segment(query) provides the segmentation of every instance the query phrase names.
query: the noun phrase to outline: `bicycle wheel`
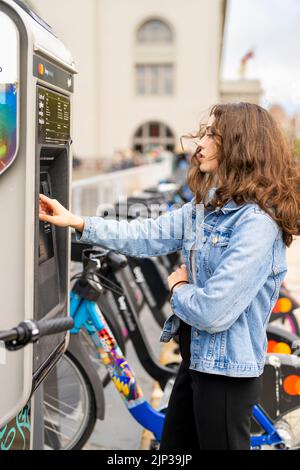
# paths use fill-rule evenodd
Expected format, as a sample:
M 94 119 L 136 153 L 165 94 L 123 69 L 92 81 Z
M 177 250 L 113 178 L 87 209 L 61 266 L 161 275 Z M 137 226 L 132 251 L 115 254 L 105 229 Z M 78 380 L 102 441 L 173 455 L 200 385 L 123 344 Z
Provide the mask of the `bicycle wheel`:
M 81 449 L 87 441 L 93 431 L 96 421 L 96 401 L 93 388 L 87 375 L 78 361 L 67 351 L 55 366 L 47 377 L 44 382 L 44 399 L 43 404 L 44 426 L 44 435 L 45 449 L 62 450 Z

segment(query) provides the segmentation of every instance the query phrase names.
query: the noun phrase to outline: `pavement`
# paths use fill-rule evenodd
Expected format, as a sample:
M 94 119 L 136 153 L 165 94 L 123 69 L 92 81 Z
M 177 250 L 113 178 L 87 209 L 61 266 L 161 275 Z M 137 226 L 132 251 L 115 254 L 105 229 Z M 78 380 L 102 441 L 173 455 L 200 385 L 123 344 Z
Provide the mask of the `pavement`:
M 98 421 L 85 449 L 131 450 L 144 449 L 148 449 L 152 438 L 152 434 L 142 429 L 133 419 L 127 410 L 112 384 L 110 384 L 105 388 L 106 410 L 106 416 L 104 421 Z M 141 313 L 141 321 L 147 333 L 147 337 L 152 347 L 155 357 L 162 363 L 177 361 L 179 356 L 174 354 L 174 350 L 177 345 L 172 341 L 166 344 L 158 342 L 161 330 L 154 320 L 146 306 Z M 144 370 L 138 360 L 130 341 L 127 344 L 127 358 L 136 373 L 145 396 L 154 407 L 158 407 L 162 397 L 162 393 L 158 385 Z M 288 272 L 285 279 L 287 287 L 291 290 L 293 296 L 300 302 L 300 237 L 296 237 L 290 248 L 287 249 L 287 254 Z M 296 314 L 300 322 L 300 308 Z

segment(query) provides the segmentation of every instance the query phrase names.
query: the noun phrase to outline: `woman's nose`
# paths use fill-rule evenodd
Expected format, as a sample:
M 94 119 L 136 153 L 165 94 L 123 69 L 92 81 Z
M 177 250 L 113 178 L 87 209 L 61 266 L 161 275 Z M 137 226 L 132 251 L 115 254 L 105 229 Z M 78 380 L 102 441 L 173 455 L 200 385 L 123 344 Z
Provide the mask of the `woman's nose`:
M 205 142 L 205 136 L 203 136 L 199 141 L 199 147 L 204 148 Z
M 200 151 L 204 150 L 204 146 L 202 140 L 202 139 L 199 141 L 198 148 Z

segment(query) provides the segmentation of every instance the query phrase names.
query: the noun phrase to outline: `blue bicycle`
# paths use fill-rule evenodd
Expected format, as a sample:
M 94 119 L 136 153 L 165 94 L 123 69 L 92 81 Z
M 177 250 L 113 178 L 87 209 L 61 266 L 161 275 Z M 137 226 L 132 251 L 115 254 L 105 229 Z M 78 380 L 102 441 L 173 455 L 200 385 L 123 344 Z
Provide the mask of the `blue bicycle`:
M 83 272 L 76 275 L 76 280 L 71 293 L 71 316 L 74 322 L 74 327 L 71 333 L 76 334 L 85 329 L 98 352 L 98 357 L 106 367 L 116 388 L 133 418 L 146 429 L 154 434 L 153 448 L 157 448 L 160 441 L 165 416 L 166 406 L 156 410 L 152 408 L 145 398 L 134 373 L 118 345 L 106 321 L 97 304 L 97 299 L 107 289 L 120 289 L 120 286 L 113 286 L 111 281 L 107 282 L 107 271 L 109 264 L 118 262 L 118 254 L 102 249 L 88 249 L 83 251 Z M 260 404 L 255 405 L 253 409 L 254 431 L 251 436 L 251 449 L 258 449 L 270 448 L 275 449 L 300 449 L 300 358 L 296 355 L 268 354 L 264 374 L 264 395 Z M 103 274 L 103 266 L 106 274 Z

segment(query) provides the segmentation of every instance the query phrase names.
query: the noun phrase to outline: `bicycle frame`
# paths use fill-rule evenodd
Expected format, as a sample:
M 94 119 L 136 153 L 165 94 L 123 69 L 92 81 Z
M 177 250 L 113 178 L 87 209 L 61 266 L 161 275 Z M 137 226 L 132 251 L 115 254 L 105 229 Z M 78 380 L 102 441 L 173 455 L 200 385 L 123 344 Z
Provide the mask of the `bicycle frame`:
M 176 376 L 174 369 L 161 365 L 154 356 L 151 346 L 148 341 L 138 315 L 138 307 L 133 295 L 132 289 L 128 275 L 128 269 L 131 276 L 133 274 L 128 266 L 120 268 L 110 266 L 109 272 L 105 274 L 108 280 L 118 285 L 121 289 L 122 293 L 117 293 L 112 291 L 119 313 L 126 328 L 126 336 L 131 340 L 140 362 L 143 367 L 152 378 L 159 382 L 162 389 L 164 389 L 169 380 Z M 83 244 L 80 245 L 72 242 L 72 251 L 74 247 L 74 260 L 80 260 L 84 248 L 88 249 L 89 245 Z M 75 255 L 75 248 L 76 250 L 76 258 Z
M 161 438 L 165 414 L 154 409 L 151 406 L 144 397 L 134 372 L 126 359 L 123 355 L 107 324 L 105 319 L 96 302 L 82 298 L 77 294 L 71 291 L 71 300 L 70 305 L 71 315 L 74 321 L 74 327 L 71 331 L 71 334 L 77 334 L 81 328 L 85 328 L 91 337 L 99 354 L 102 363 L 106 366 L 114 384 L 132 417 L 146 429 L 152 432 L 159 443 Z M 259 436 L 251 436 L 251 449 L 259 449 L 264 445 L 270 445 L 285 448 L 284 442 L 278 433 L 274 425 L 260 405 L 255 405 L 253 409 L 253 416 L 266 433 Z
M 112 380 L 129 411 L 135 420 L 144 427 L 152 432 L 157 440 L 160 441 L 163 426 L 164 414 L 153 409 L 146 400 L 140 387 L 133 371 L 122 353 L 105 320 L 105 319 L 98 306 L 94 301 L 84 300 L 78 295 L 71 292 L 71 296 L 70 313 L 74 321 L 74 327 L 71 331 L 71 334 L 77 334 L 83 326 L 89 334 L 99 352 L 102 363 L 106 366 L 111 376 Z

